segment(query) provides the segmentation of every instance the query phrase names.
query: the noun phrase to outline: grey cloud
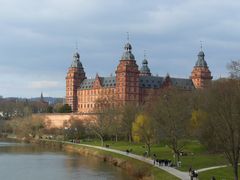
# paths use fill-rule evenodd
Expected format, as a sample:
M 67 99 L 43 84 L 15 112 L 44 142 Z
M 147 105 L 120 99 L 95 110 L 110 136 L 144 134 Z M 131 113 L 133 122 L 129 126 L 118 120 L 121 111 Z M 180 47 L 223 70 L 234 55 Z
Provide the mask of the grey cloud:
M 175 0 L 171 1 L 159 0 L 143 1 L 133 0 L 129 1 L 125 0 L 114 1 L 110 0 L 44 0 L 40 1 L 24 0 L 1 0 L 0 5 L 1 9 L 0 14 L 0 82 L 6 85 L 0 87 L 0 95 L 7 96 L 35 96 L 40 95 L 40 89 L 27 89 L 30 82 L 52 81 L 59 82 L 59 87 L 51 88 L 45 87 L 41 90 L 53 96 L 64 96 L 65 77 L 67 69 L 71 63 L 76 41 L 77 40 L 83 65 L 88 76 L 94 77 L 97 71 L 100 75 L 108 75 L 114 72 L 123 51 L 123 46 L 126 40 L 126 31 L 130 31 L 130 40 L 133 46 L 133 52 L 140 66 L 143 56 L 143 50 L 146 49 L 150 67 L 154 74 L 164 75 L 168 72 L 173 76 L 189 77 L 196 60 L 201 40 L 203 41 L 207 61 L 212 72 L 215 77 L 227 75 L 226 63 L 233 59 L 239 59 L 239 34 L 240 27 L 239 23 L 240 16 L 239 12 L 240 2 L 233 0 L 200 0 Z

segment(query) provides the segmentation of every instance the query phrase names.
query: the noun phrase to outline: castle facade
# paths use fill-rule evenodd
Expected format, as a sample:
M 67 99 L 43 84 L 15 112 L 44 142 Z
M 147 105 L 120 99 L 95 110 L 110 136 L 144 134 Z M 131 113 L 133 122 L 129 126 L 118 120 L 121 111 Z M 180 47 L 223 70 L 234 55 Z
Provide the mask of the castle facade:
M 130 43 L 124 45 L 124 51 L 115 72 L 115 76 L 102 77 L 97 74 L 94 79 L 87 78 L 82 64 L 80 61 L 80 56 L 78 52 L 74 52 L 72 63 L 68 70 L 66 78 L 66 103 L 71 106 L 73 112 L 84 113 L 91 113 L 97 108 L 103 108 L 117 105 L 123 105 L 129 102 L 139 104 L 147 102 L 151 100 L 151 98 L 156 98 L 161 92 L 163 88 L 173 86 L 181 90 L 191 91 L 197 88 L 203 88 L 208 85 L 212 78 L 211 73 L 205 60 L 205 55 L 202 50 L 199 52 L 197 61 L 194 66 L 191 75 L 188 79 L 171 77 L 167 74 L 165 77 L 157 76 L 153 76 L 148 66 L 148 62 L 145 57 L 140 68 L 139 69 L 132 51 L 132 47 Z

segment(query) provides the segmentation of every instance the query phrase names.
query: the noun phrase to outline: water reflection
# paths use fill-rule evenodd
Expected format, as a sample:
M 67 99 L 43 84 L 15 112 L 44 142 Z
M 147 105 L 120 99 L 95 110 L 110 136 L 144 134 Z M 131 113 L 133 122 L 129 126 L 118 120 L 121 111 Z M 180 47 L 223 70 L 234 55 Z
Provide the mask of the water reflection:
M 64 154 L 63 152 L 41 148 L 40 147 L 27 144 L 16 143 L 0 142 L 0 179 L 7 180 L 80 180 L 131 180 L 133 179 L 126 174 L 120 169 L 103 162 L 99 161 L 99 159 L 91 157 L 85 157 L 74 154 Z

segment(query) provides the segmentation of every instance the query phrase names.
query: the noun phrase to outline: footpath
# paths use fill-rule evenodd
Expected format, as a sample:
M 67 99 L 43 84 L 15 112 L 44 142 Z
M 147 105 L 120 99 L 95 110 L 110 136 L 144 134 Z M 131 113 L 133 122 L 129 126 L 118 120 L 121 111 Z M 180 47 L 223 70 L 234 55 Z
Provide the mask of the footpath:
M 152 159 L 146 158 L 142 156 L 130 153 L 125 152 L 118 150 L 108 148 L 104 147 L 97 146 L 84 144 L 78 144 L 82 146 L 94 148 L 106 151 L 112 152 L 126 156 L 136 159 L 149 164 L 153 165 L 154 163 Z M 190 179 L 189 174 L 188 172 L 183 172 L 176 169 L 172 167 L 164 166 L 160 166 L 156 165 L 154 166 L 165 171 L 183 180 L 188 180 Z

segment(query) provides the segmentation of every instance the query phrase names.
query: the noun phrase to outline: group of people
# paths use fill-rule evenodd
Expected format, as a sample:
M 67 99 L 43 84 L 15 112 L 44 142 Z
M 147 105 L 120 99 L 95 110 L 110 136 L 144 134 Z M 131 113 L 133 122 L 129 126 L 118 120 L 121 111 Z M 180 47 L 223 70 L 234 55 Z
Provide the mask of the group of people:
M 189 170 L 189 175 L 191 180 L 193 180 L 195 177 L 195 180 L 198 176 L 198 174 L 196 170 L 192 169 L 192 167 L 190 167 Z
M 171 160 L 161 159 L 157 159 L 157 158 L 156 154 L 153 154 L 153 161 L 154 165 L 165 166 L 172 166 L 172 161 Z

